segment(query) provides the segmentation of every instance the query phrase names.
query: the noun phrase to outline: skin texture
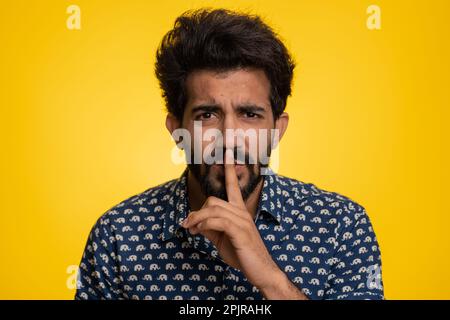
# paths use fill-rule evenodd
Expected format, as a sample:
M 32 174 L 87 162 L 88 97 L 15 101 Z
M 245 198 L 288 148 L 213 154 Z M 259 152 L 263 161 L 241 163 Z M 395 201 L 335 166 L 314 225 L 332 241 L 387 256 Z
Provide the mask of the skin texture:
M 211 166 L 206 177 L 206 166 L 202 164 L 198 166 L 199 174 L 204 174 L 213 190 L 222 190 L 227 194 L 223 199 L 203 193 L 201 184 L 190 169 L 188 176 L 188 194 L 191 211 L 183 225 L 192 234 L 201 234 L 210 240 L 216 247 L 222 259 L 231 266 L 242 271 L 248 280 L 259 289 L 266 299 L 308 299 L 305 295 L 291 282 L 273 260 L 258 232 L 254 220 L 262 186 L 262 179 L 244 201 L 242 191 L 250 182 L 250 169 L 259 175 L 259 166 L 236 165 L 232 150 L 236 147 L 236 141 L 225 141 L 226 149 L 223 164 Z M 269 97 L 270 91 L 270 83 L 263 71 L 256 69 L 237 69 L 220 73 L 208 70 L 193 71 L 186 79 L 188 98 L 182 122 L 169 113 L 166 120 L 166 126 L 170 133 L 180 127 L 188 129 L 193 137 L 194 120 L 201 120 L 203 128 L 216 128 L 225 134 L 225 129 L 278 129 L 280 140 L 288 126 L 288 115 L 284 112 L 277 120 L 273 118 Z M 257 111 L 247 106 L 258 106 Z M 248 148 L 248 139 L 243 142 Z M 206 110 L 205 105 L 214 107 Z M 204 146 L 209 143 L 201 141 Z

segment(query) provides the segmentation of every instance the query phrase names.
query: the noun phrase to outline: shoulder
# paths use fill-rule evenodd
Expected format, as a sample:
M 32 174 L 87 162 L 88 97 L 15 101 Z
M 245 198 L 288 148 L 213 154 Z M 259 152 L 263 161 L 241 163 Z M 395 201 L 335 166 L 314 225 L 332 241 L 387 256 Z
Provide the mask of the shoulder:
M 328 190 L 320 187 L 313 183 L 309 183 L 280 175 L 276 175 L 277 184 L 285 195 L 285 203 L 288 202 L 288 206 L 291 206 L 295 213 L 299 212 L 303 219 L 310 220 L 320 221 L 328 226 L 333 225 L 339 228 L 351 226 L 368 220 L 365 208 L 359 203 L 350 197 L 337 192 Z
M 97 220 L 94 226 L 93 230 L 102 229 L 107 232 L 111 231 L 115 233 L 123 233 L 127 231 L 135 231 L 140 226 L 157 223 L 161 219 L 166 207 L 173 201 L 172 193 L 179 179 L 174 179 L 150 188 L 144 191 L 129 197 L 112 207 L 102 214 Z

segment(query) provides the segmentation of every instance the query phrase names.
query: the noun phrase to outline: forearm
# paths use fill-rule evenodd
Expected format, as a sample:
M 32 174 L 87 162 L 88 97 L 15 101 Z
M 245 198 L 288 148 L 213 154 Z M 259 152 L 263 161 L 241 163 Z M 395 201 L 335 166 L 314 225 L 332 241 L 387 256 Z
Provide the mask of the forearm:
M 298 288 L 293 284 L 283 271 L 279 269 L 274 276 L 274 274 L 268 275 L 272 280 L 269 284 L 264 287 L 258 288 L 266 299 L 271 300 L 308 300 L 308 297 Z

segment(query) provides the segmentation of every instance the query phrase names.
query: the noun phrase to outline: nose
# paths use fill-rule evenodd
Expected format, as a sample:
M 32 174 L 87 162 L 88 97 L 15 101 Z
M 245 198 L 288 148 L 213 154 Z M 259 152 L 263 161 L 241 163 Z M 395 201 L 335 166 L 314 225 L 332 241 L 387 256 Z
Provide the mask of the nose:
M 229 114 L 225 115 L 222 127 L 222 133 L 224 141 L 224 147 L 227 149 L 234 149 L 240 147 L 243 142 L 244 141 L 240 141 L 239 134 L 240 136 L 239 131 L 240 131 L 238 125 L 237 120 L 233 114 Z

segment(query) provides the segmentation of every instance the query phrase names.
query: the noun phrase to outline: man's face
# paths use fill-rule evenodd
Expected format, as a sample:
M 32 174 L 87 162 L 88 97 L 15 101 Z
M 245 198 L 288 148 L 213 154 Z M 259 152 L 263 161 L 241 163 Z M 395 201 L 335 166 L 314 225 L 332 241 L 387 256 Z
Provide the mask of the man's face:
M 191 161 L 188 165 L 190 170 L 200 185 L 205 196 L 215 196 L 226 200 L 224 168 L 224 161 L 225 149 L 232 149 L 236 159 L 245 159 L 245 163 L 236 162 L 236 171 L 244 200 L 250 195 L 261 180 L 261 154 L 270 155 L 271 143 L 271 129 L 275 129 L 277 124 L 274 120 L 269 98 L 270 94 L 270 83 L 263 71 L 255 69 L 237 69 L 220 73 L 209 70 L 201 70 L 193 72 L 186 78 L 187 101 L 181 126 L 189 131 L 192 138 L 191 143 Z M 220 160 L 210 164 L 205 163 L 203 155 L 201 157 L 201 163 L 194 163 L 194 152 L 199 151 L 193 148 L 195 143 L 202 146 L 202 153 L 213 145 L 217 147 L 211 154 L 216 155 L 215 151 L 219 150 Z M 203 136 L 210 129 L 215 129 L 222 133 L 222 143 Z M 194 132 L 194 121 L 201 124 L 202 132 L 200 136 Z M 256 137 L 249 135 L 244 134 L 251 131 L 256 132 Z M 230 133 L 234 133 L 232 139 Z

